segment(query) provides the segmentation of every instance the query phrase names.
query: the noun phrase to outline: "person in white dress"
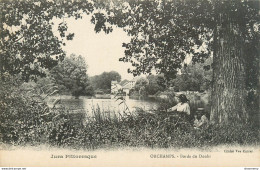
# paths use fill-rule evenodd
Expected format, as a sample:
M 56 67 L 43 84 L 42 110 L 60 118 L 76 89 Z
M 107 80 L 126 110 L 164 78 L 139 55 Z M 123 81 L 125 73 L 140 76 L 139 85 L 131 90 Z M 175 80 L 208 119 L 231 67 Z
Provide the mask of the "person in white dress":
M 170 112 L 177 111 L 179 113 L 185 114 L 185 116 L 190 116 L 190 107 L 188 103 L 189 100 L 187 98 L 184 94 L 180 94 L 182 95 L 177 96 L 178 104 L 173 107 L 168 109 L 167 111 Z

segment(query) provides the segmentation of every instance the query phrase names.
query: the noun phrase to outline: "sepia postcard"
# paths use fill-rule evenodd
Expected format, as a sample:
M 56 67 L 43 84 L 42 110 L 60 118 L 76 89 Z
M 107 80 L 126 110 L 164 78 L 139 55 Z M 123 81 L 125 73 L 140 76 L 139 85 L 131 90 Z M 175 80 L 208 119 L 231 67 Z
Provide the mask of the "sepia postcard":
M 260 168 L 260 158 L 259 64 L 260 8 L 259 1 L 247 0 L 230 1 L 226 0 L 0 0 L 0 72 L 0 167 L 245 167 Z

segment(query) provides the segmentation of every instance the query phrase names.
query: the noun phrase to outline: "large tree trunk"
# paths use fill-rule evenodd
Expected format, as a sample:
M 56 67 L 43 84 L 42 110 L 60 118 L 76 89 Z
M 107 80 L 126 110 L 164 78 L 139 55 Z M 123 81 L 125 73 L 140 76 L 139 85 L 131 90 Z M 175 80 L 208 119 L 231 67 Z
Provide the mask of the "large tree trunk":
M 248 116 L 246 105 L 246 80 L 245 63 L 243 41 L 243 27 L 242 27 L 236 23 L 234 18 L 231 18 L 229 12 L 220 11 L 216 15 L 216 27 L 214 31 L 214 47 L 213 70 L 213 81 L 211 99 L 211 117 L 210 119 L 212 123 L 216 123 L 225 124 L 242 120 L 247 122 Z

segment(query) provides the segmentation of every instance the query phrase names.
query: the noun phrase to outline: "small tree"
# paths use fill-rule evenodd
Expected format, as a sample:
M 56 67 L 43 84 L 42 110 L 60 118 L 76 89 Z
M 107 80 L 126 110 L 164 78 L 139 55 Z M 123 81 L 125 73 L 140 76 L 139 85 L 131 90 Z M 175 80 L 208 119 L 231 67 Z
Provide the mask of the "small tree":
M 147 78 L 149 82 L 149 83 L 146 88 L 149 95 L 153 95 L 160 91 L 164 91 L 166 88 L 165 82 L 164 81 L 164 77 L 161 75 L 150 75 L 148 76 L 147 77 Z
M 121 80 L 121 76 L 118 72 L 114 71 L 109 71 L 111 72 L 103 72 L 102 74 L 91 77 L 91 83 L 95 90 L 100 89 L 104 91 L 102 92 L 109 93 L 111 92 L 111 81 L 115 81 L 120 82 Z
M 148 94 L 147 91 L 147 87 L 149 84 L 149 80 L 146 78 L 140 77 L 142 78 L 139 78 L 136 82 L 134 87 L 135 91 L 136 91 L 140 94 L 138 95 L 145 96 Z
M 61 89 L 65 86 L 67 92 L 69 92 L 74 96 L 77 98 L 82 95 L 89 95 L 93 94 L 93 90 L 90 86 L 87 74 L 87 66 L 83 57 L 82 56 L 78 56 L 78 57 L 73 54 L 69 57 L 67 57 L 50 71 L 51 75 L 54 79 L 59 87 L 59 89 Z M 61 91 L 62 94 L 65 91 Z

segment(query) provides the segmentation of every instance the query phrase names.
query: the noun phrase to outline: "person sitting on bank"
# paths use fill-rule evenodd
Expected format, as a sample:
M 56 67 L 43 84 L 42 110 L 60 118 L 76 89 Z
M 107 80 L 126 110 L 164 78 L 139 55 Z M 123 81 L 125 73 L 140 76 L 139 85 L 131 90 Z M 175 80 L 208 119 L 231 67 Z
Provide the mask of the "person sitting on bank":
M 208 118 L 207 118 L 203 108 L 198 108 L 198 110 L 196 112 L 194 123 L 194 128 L 196 129 L 200 129 L 207 128 L 209 123 L 209 122 Z
M 173 107 L 168 109 L 167 111 L 169 112 L 176 111 L 179 113 L 184 113 L 186 117 L 187 116 L 190 116 L 190 107 L 188 103 L 189 100 L 187 98 L 184 94 L 182 94 L 178 96 L 177 97 L 178 104 L 177 105 Z

